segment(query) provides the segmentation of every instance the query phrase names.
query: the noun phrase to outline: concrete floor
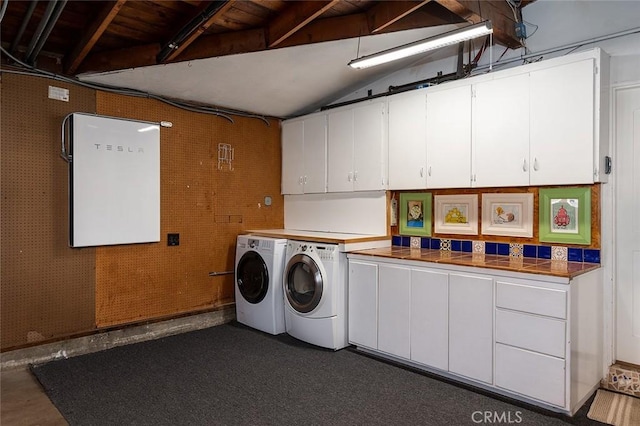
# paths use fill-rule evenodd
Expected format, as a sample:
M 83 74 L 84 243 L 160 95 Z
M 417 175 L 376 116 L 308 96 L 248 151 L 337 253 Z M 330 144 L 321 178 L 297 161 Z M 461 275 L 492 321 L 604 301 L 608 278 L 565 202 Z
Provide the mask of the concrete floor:
M 15 369 L 1 372 L 0 387 L 0 425 L 5 426 L 46 425 L 64 425 L 68 424 L 46 395 L 38 382 L 28 369 L 24 368 Z

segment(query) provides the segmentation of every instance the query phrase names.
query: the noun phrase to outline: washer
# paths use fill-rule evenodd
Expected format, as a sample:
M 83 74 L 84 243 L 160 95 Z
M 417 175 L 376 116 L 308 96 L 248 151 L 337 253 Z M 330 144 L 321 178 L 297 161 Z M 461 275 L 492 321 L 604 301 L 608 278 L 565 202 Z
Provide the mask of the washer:
M 339 252 L 337 244 L 329 244 L 300 241 L 288 241 L 287 246 L 284 279 L 285 309 L 285 318 L 286 332 L 297 339 L 319 346 L 335 350 L 348 346 L 347 295 L 347 260 L 346 253 Z
M 282 286 L 283 272 L 287 244 L 287 240 L 247 235 L 237 236 L 235 271 L 235 297 L 237 321 L 248 326 L 270 334 L 277 335 L 285 332 L 284 313 L 284 299 Z

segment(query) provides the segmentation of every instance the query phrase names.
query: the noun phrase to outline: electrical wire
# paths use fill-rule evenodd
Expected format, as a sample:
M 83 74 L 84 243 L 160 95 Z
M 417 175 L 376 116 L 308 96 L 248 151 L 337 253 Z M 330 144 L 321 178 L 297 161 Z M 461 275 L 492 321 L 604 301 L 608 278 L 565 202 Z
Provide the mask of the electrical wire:
M 269 126 L 270 124 L 266 117 L 257 114 L 253 114 L 242 111 L 196 105 L 181 101 L 176 100 L 172 100 L 162 96 L 134 89 L 123 88 L 99 83 L 84 82 L 78 79 L 39 69 L 24 62 L 13 56 L 0 45 L 0 52 L 5 55 L 14 62 L 21 66 L 16 70 L 4 68 L 0 69 L 0 73 L 15 74 L 47 78 L 97 90 L 128 96 L 147 98 L 156 100 L 181 109 L 197 113 L 201 113 L 213 115 L 224 118 L 234 124 L 233 116 L 238 116 L 248 118 L 259 119 Z M 2 4 L 6 4 L 7 0 Z
M 4 17 L 8 5 L 8 1 L 10 0 L 2 0 L 2 6 L 0 6 L 0 23 L 1 23 Z

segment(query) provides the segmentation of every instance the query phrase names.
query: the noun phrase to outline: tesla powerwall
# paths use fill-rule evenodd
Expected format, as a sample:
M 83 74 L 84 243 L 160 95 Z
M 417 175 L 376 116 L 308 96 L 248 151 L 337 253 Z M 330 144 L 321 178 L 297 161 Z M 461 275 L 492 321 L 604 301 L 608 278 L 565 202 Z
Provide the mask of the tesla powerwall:
M 69 142 L 70 204 L 70 246 L 78 247 L 155 242 L 160 240 L 160 125 L 153 123 L 74 113 L 69 118 Z

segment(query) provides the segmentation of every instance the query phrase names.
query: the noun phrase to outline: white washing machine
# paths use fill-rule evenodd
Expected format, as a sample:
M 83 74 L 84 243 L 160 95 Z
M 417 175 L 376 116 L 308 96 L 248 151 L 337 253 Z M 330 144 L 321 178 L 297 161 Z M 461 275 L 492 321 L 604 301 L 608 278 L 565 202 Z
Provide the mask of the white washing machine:
M 348 346 L 347 294 L 347 253 L 339 252 L 337 244 L 295 241 L 289 241 L 287 245 L 284 277 L 285 315 L 286 332 L 297 339 L 322 347 L 337 350 Z
M 247 235 L 239 235 L 237 239 L 235 269 L 235 296 L 237 321 L 248 326 L 270 334 L 277 335 L 285 332 L 284 313 L 284 300 L 282 282 L 287 240 Z

